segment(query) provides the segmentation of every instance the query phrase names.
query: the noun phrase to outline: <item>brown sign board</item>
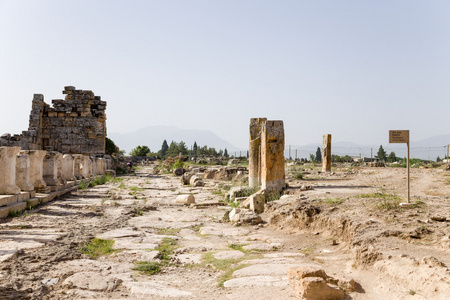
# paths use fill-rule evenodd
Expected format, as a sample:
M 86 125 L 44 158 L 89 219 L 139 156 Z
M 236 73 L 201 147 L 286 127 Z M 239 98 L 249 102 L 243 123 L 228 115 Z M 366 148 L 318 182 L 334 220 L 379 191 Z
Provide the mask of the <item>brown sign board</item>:
M 409 130 L 390 130 L 389 133 L 389 143 L 409 143 Z

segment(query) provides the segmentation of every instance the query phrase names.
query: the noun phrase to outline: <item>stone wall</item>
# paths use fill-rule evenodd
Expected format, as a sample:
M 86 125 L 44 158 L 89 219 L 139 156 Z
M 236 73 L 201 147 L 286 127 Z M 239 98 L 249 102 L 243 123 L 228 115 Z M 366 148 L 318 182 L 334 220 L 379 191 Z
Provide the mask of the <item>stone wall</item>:
M 101 100 L 100 96 L 95 96 L 93 92 L 88 90 L 77 90 L 72 86 L 67 86 L 62 93 L 66 95 L 65 100 L 52 100 L 53 107 L 45 103 L 43 95 L 39 94 L 35 94 L 33 98 L 28 131 L 24 131 L 21 135 L 15 135 L 5 134 L 0 139 L 0 146 L 18 146 L 25 150 L 42 150 L 57 151 L 66 154 L 105 154 L 106 124 L 106 102 Z

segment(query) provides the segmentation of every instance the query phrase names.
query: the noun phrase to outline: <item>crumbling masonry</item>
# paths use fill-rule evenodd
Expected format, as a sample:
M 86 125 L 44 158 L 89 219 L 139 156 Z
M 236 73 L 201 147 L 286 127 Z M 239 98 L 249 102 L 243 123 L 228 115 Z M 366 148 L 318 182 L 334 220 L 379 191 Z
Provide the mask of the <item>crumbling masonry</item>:
M 105 154 L 106 122 L 106 102 L 101 100 L 90 91 L 77 90 L 69 85 L 63 92 L 66 96 L 65 100 L 52 100 L 53 108 L 45 103 L 42 95 L 38 94 L 34 95 L 30 117 L 29 129 L 18 135 L 3 134 L 0 139 L 0 219 L 41 203 L 49 201 L 58 196 L 77 188 L 81 182 L 88 182 L 93 177 L 107 174 L 114 174 L 114 163 L 110 156 Z
M 21 135 L 13 135 L 5 134 L 0 139 L 0 146 L 19 146 L 23 150 L 38 150 L 57 151 L 66 154 L 105 154 L 106 122 L 106 101 L 102 101 L 100 96 L 95 96 L 93 92 L 88 90 L 77 90 L 72 86 L 68 86 L 64 88 L 63 94 L 66 94 L 65 100 L 52 100 L 53 107 L 45 103 L 43 95 L 39 94 L 35 94 L 33 98 L 28 131 L 24 131 Z

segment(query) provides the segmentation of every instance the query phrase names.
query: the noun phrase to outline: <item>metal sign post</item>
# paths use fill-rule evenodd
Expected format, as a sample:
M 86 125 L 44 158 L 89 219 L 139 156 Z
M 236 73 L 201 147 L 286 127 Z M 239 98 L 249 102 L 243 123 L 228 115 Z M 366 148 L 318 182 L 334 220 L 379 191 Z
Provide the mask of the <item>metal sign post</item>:
M 409 134 L 409 130 L 390 130 L 389 133 L 389 143 L 406 143 L 407 145 L 407 205 L 410 204 L 410 147 L 409 143 L 410 141 Z

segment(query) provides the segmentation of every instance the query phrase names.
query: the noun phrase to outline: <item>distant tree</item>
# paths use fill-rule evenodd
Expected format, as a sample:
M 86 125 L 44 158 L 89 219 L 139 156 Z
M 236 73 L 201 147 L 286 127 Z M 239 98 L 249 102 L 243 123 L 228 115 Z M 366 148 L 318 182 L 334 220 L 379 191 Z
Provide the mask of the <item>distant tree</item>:
M 387 154 L 385 150 L 383 148 L 381 144 L 380 147 L 377 153 L 376 158 L 382 161 L 386 161 L 387 159 Z
M 168 149 L 164 158 L 171 157 L 175 157 L 179 155 L 179 153 L 178 144 L 176 142 L 172 141 Z
M 322 156 L 320 147 L 317 147 L 315 158 L 315 161 L 320 162 L 322 161 Z
M 310 154 L 310 160 L 311 162 L 315 162 L 315 158 L 314 154 Z
M 225 147 L 223 156 L 225 157 L 229 157 L 227 149 Z
M 149 150 L 148 146 L 142 146 L 138 145 L 137 147 L 131 150 L 130 155 L 133 156 L 147 156 L 148 153 L 150 153 L 150 148 Z
M 166 154 L 169 147 L 167 142 L 165 139 L 162 144 L 161 149 L 159 152 L 160 155 L 163 159 L 166 158 Z
M 441 162 L 442 160 L 439 156 L 436 158 L 436 162 Z
M 178 154 L 184 155 L 188 155 L 188 150 L 184 142 L 182 141 L 180 141 L 177 146 L 178 146 Z
M 389 162 L 393 162 L 397 161 L 397 158 L 395 152 L 391 152 L 387 158 L 388 163 Z
M 219 150 L 218 155 L 219 156 L 223 156 L 223 150 Z
M 193 147 L 193 153 L 191 153 L 195 156 L 199 155 L 197 153 L 198 147 L 196 142 L 195 140 Z
M 119 149 L 112 140 L 107 137 L 106 136 L 105 143 L 105 150 L 106 154 L 112 155 L 114 153 L 118 153 L 119 151 Z
M 247 153 L 246 157 L 249 158 L 249 151 L 247 149 Z

